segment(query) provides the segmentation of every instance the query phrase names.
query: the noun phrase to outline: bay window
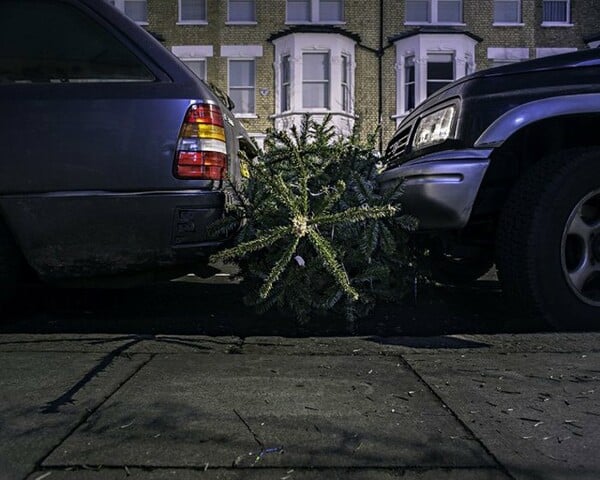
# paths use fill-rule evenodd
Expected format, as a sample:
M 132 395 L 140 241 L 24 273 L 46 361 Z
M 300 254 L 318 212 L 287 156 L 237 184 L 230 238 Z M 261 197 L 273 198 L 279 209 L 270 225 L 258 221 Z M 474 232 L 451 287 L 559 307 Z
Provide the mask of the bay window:
M 475 46 L 481 39 L 469 33 L 423 33 L 415 30 L 415 33 L 399 35 L 396 39 L 391 39 L 396 49 L 396 114 L 392 116 L 399 123 L 414 108 L 429 96 L 459 78 L 470 73 L 475 70 Z
M 275 35 L 271 40 L 275 47 L 275 64 L 276 83 L 275 99 L 276 111 L 273 117 L 275 129 L 287 130 L 293 125 L 300 125 L 305 114 L 309 114 L 317 121 L 321 121 L 327 116 L 331 117 L 332 126 L 339 132 L 350 134 L 354 126 L 354 64 L 356 40 L 354 36 L 344 34 L 315 32 L 295 32 Z

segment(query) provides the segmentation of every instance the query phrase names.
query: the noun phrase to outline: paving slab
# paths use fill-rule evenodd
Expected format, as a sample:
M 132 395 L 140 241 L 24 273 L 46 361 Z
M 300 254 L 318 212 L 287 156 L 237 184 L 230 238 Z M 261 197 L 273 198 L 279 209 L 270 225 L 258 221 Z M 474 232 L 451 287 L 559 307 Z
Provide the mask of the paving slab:
M 36 463 L 46 455 L 97 406 L 102 402 L 139 368 L 150 357 L 142 355 L 131 358 L 109 358 L 102 354 L 19 352 L 2 352 L 0 356 L 0 476 L 1 480 L 21 479 L 35 468 Z
M 395 336 L 391 337 L 368 336 L 346 337 L 322 337 L 290 338 L 275 336 L 255 336 L 245 338 L 243 346 L 243 353 L 261 354 L 314 355 L 353 355 L 360 356 L 383 355 L 395 356 L 411 353 L 429 353 L 434 355 L 442 351 L 509 353 L 576 352 L 600 352 L 600 333 L 580 333 L 562 334 L 544 333 L 523 335 L 515 334 L 473 335 L 450 335 L 427 337 Z
M 600 476 L 600 353 L 543 353 L 527 354 L 523 353 L 478 355 L 473 353 L 438 353 L 438 355 L 411 354 L 406 356 L 407 361 L 516 479 L 548 480 L 557 479 L 598 480 Z
M 34 472 L 27 480 L 160 480 L 168 479 L 185 480 L 312 480 L 319 478 L 330 480 L 509 480 L 508 476 L 495 469 L 368 469 L 346 469 L 342 468 L 330 469 L 282 469 L 274 468 L 266 469 L 262 468 L 244 469 L 193 470 L 189 469 L 157 469 L 153 470 L 133 468 L 101 468 L 97 471 L 77 469 L 70 471 L 51 470 Z
M 100 334 L 5 334 L 0 336 L 0 352 L 38 351 L 43 352 L 109 352 L 117 350 L 121 351 L 123 346 L 128 345 L 122 352 L 130 354 L 139 353 L 149 354 L 186 352 L 193 353 L 236 353 L 243 342 L 239 337 L 232 336 L 174 335 L 152 335 L 122 334 L 116 335 Z
M 393 358 L 381 357 L 369 358 L 348 356 L 208 355 L 175 355 L 158 355 L 116 393 L 44 461 L 43 467 L 55 468 L 82 465 L 146 467 L 204 467 L 207 463 L 212 467 L 348 467 L 498 467 L 477 441 L 440 403 L 424 384 L 404 364 Z

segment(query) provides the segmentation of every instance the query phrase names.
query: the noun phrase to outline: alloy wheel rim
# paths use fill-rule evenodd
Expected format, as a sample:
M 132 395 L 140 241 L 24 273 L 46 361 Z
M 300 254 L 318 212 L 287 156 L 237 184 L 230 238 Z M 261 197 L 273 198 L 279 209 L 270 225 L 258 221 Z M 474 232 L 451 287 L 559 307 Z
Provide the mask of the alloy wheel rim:
M 563 273 L 570 288 L 580 300 L 589 305 L 600 308 L 600 188 L 584 196 L 573 209 L 565 225 L 563 232 L 561 244 L 561 260 Z

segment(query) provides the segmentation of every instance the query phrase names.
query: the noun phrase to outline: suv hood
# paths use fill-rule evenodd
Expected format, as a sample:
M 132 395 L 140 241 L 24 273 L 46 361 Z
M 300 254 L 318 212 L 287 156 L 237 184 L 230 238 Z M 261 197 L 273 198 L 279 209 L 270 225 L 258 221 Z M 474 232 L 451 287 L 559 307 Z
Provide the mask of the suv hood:
M 490 77 L 526 73 L 540 71 L 557 70 L 569 68 L 596 66 L 600 66 L 600 47 L 594 49 L 584 50 L 558 55 L 550 56 L 489 69 L 478 72 L 470 77 L 475 78 Z

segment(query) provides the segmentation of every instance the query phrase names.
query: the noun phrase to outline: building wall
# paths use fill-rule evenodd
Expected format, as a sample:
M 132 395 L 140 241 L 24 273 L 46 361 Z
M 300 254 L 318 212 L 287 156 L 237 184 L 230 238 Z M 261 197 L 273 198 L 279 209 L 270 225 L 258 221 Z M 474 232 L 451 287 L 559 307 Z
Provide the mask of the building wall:
M 178 25 L 178 0 L 148 0 L 148 30 L 161 36 L 168 48 L 184 45 L 213 46 L 213 56 L 206 59 L 207 79 L 227 92 L 228 59 L 220 54 L 222 46 L 262 46 L 262 56 L 256 58 L 256 116 L 241 119 L 251 133 L 262 134 L 274 124 L 272 116 L 276 112 L 275 50 L 268 37 L 291 27 L 285 23 L 285 0 L 256 0 L 256 25 L 227 25 L 227 0 L 207 0 L 207 23 L 202 25 Z M 345 0 L 345 23 L 339 27 L 361 37 L 355 49 L 354 110 L 365 132 L 373 131 L 381 120 L 382 141 L 388 141 L 397 125 L 397 84 L 398 64 L 394 45 L 388 39 L 416 28 L 405 24 L 405 2 L 401 0 L 383 0 L 383 31 L 380 37 L 379 0 Z M 597 33 L 600 28 L 600 9 L 597 0 L 571 0 L 571 26 L 542 27 L 542 0 L 521 0 L 522 23 L 514 26 L 495 26 L 493 20 L 494 4 L 493 0 L 463 0 L 463 24 L 457 26 L 481 38 L 474 51 L 474 63 L 477 70 L 493 66 L 495 60 L 514 61 L 560 51 L 539 49 L 587 49 L 584 38 Z M 380 81 L 379 56 L 381 56 L 381 96 L 379 89 Z M 381 119 L 378 111 L 381 97 Z

